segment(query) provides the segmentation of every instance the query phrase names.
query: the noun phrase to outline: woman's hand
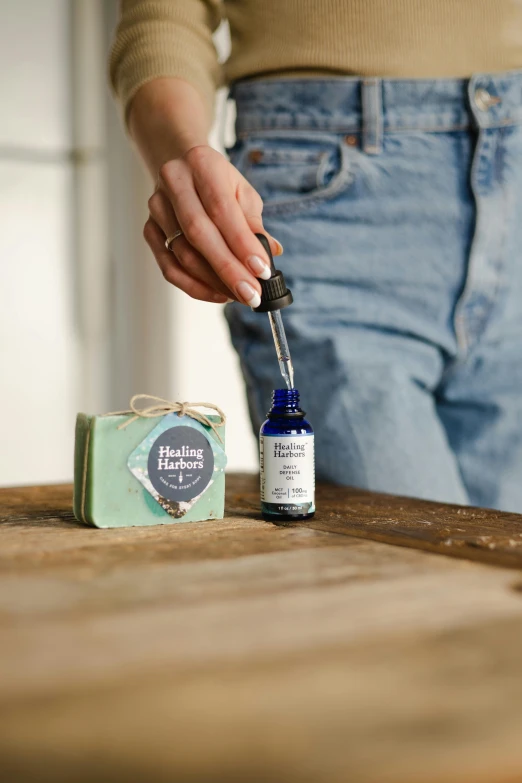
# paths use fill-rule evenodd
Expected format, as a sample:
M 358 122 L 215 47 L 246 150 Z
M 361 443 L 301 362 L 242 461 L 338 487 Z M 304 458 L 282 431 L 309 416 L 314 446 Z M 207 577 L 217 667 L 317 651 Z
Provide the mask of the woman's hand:
M 207 145 L 199 145 L 191 148 L 178 158 L 166 162 L 160 167 L 157 188 L 148 203 L 150 215 L 144 229 L 144 235 L 166 280 L 196 299 L 222 304 L 231 298 L 255 308 L 260 304 L 261 287 L 257 278 L 267 279 L 270 275 L 269 260 L 259 240 L 254 236 L 255 232 L 265 233 L 262 222 L 262 199 L 236 168 L 229 163 L 223 155 Z M 267 235 L 273 255 L 282 253 L 282 245 Z M 165 245 L 165 238 L 174 235 L 179 228 L 183 231 L 182 235 L 172 241 L 170 252 Z

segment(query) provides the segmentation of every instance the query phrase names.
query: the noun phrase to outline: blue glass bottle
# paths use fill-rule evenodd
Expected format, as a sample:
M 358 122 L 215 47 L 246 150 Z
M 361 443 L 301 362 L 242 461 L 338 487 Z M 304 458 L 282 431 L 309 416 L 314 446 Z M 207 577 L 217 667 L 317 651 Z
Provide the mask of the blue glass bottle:
M 272 406 L 260 431 L 261 512 L 264 518 L 277 524 L 310 519 L 315 514 L 315 486 L 314 441 L 313 430 L 299 404 L 299 393 L 297 389 L 278 389 L 273 392 Z

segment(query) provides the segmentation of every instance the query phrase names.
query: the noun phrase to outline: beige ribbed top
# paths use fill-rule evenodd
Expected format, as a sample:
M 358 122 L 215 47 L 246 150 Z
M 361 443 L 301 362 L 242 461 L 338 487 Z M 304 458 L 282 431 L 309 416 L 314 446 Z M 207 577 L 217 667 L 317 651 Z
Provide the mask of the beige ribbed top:
M 478 72 L 493 72 L 522 68 L 522 0 L 121 0 L 122 14 L 111 52 L 110 69 L 113 87 L 126 110 L 139 87 L 149 80 L 164 76 L 176 76 L 190 81 L 211 104 L 216 87 L 241 78 L 268 75 L 371 75 L 406 78 L 466 77 Z M 227 63 L 219 64 L 211 36 L 223 17 L 229 21 L 232 47 Z

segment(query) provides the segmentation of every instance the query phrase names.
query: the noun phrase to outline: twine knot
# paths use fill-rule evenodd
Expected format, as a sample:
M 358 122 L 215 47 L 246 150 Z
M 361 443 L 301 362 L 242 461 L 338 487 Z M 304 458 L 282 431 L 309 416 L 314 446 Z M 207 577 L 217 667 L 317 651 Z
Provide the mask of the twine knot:
M 178 416 L 180 417 L 184 417 L 182 416 L 187 415 L 187 409 L 189 408 L 189 404 L 185 402 L 181 403 L 179 403 L 179 409 Z
M 217 428 L 226 423 L 226 417 L 223 411 L 213 403 L 203 402 L 174 402 L 148 394 L 137 394 L 132 397 L 129 404 L 130 410 L 109 413 L 104 415 L 120 415 L 135 414 L 118 426 L 118 430 L 124 429 L 140 418 L 152 418 L 161 417 L 170 413 L 177 413 L 179 417 L 188 416 L 213 430 L 219 440 L 223 442 L 222 438 Z M 214 422 L 197 408 L 205 408 L 215 410 L 219 417 L 219 422 Z

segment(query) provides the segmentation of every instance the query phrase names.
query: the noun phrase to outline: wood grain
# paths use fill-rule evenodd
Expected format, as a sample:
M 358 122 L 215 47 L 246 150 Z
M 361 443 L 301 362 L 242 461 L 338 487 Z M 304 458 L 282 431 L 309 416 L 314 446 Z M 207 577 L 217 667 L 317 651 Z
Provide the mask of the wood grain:
M 462 527 L 466 542 L 487 528 L 499 540 L 521 522 L 519 517 L 466 509 L 464 524 L 460 509 L 330 487 L 320 488 L 321 514 L 309 524 L 279 528 L 258 520 L 256 478 L 230 477 L 225 521 L 97 531 L 74 523 L 70 511 L 70 486 L 0 490 L 0 780 L 60 783 L 103 781 L 162 783 L 260 783 L 268 780 L 313 783 L 514 783 L 522 780 L 522 596 L 518 571 L 476 563 L 473 545 L 456 546 L 457 560 L 443 543 L 447 528 Z M 489 564 L 496 550 L 476 549 Z M 371 540 L 385 534 L 397 547 Z M 439 555 L 418 550 L 432 547 Z
M 329 485 L 318 485 L 318 512 L 310 522 L 297 525 L 294 529 L 345 535 L 428 551 L 444 555 L 522 570 L 522 515 L 471 507 L 455 506 Z M 147 542 L 153 539 L 161 550 L 162 542 L 169 548 L 172 537 L 184 541 L 182 557 L 189 556 L 190 551 L 199 551 L 200 541 L 195 541 L 201 534 L 215 556 L 225 556 L 226 548 L 235 537 L 241 552 L 242 540 L 238 542 L 234 532 L 239 520 L 243 531 L 246 522 L 250 521 L 250 533 L 262 548 L 277 539 L 277 546 L 283 545 L 285 534 L 275 534 L 272 525 L 268 526 L 259 519 L 259 490 L 257 477 L 249 474 L 236 474 L 228 478 L 225 522 L 219 521 L 193 531 L 190 542 L 185 537 L 185 525 L 123 530 L 102 530 L 108 556 L 112 544 L 118 547 L 132 539 L 132 549 L 140 541 Z M 38 550 L 42 545 L 42 530 L 58 527 L 65 532 L 63 521 L 78 526 L 71 512 L 71 488 L 67 484 L 51 487 L 35 487 L 0 490 L 0 524 L 13 527 L 23 526 L 27 541 L 27 532 L 32 526 L 38 529 Z M 84 540 L 91 541 L 91 537 L 85 532 Z M 18 533 L 15 547 L 19 552 Z M 7 541 L 0 556 L 6 553 Z M 57 546 L 53 542 L 53 555 Z M 296 537 L 291 537 L 293 547 Z
M 477 508 L 443 504 L 343 487 L 320 485 L 318 489 L 318 514 L 305 526 L 309 529 L 363 538 L 432 552 L 444 555 L 519 569 L 522 568 L 522 515 Z M 256 479 L 250 476 L 241 476 L 234 482 L 233 493 L 226 505 L 230 514 L 255 513 L 258 500 L 258 489 Z

